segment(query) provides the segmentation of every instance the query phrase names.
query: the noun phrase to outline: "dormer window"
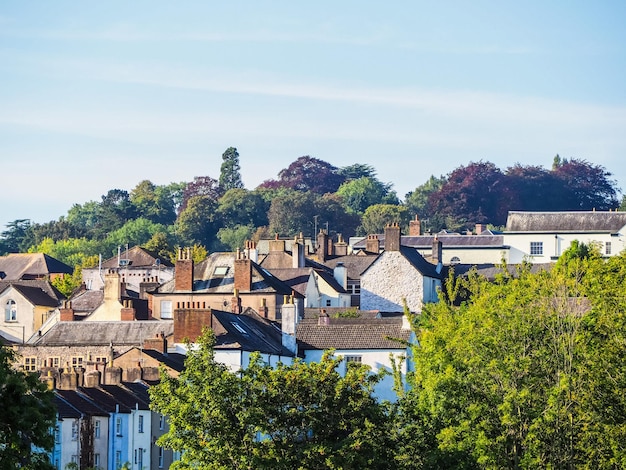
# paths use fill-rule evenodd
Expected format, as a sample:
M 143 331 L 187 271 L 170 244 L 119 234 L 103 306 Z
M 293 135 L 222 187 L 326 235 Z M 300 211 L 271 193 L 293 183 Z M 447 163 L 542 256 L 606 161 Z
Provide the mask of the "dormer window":
M 219 266 L 215 267 L 213 274 L 214 277 L 224 277 L 228 273 L 229 267 L 227 266 Z
M 5 306 L 5 322 L 16 322 L 17 320 L 17 305 L 15 301 L 11 299 L 9 300 L 8 300 Z

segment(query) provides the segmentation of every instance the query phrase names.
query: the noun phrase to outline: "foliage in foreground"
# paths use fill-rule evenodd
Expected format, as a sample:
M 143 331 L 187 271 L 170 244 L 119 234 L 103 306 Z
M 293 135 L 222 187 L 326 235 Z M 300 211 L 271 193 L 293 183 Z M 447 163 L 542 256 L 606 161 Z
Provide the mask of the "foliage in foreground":
M 346 366 L 328 351 L 318 363 L 308 364 L 296 359 L 292 365 L 280 364 L 274 368 L 264 363 L 259 355 L 253 356 L 249 367 L 236 374 L 223 364 L 216 362 L 213 350 L 214 340 L 212 333 L 206 332 L 198 341 L 198 349 L 191 351 L 187 357 L 185 371 L 176 379 L 162 372 L 160 384 L 150 389 L 152 408 L 168 416 L 171 430 L 159 440 L 159 445 L 183 452 L 181 461 L 174 464 L 171 468 L 184 469 L 198 468 L 213 469 L 378 469 L 391 468 L 390 422 L 386 406 L 378 403 L 371 393 L 380 376 L 371 373 L 367 367 L 357 364 L 348 364 L 345 376 L 340 376 L 339 369 Z
M 11 367 L 15 360 L 15 353 L 6 347 L 0 346 L 0 409 L 0 469 L 21 469 L 40 470 L 53 469 L 45 452 L 51 450 L 53 445 L 53 435 L 49 432 L 55 422 L 56 412 L 53 403 L 53 395 L 39 379 L 38 374 L 28 374 Z
M 514 274 L 504 270 L 494 283 L 475 275 L 460 283 L 451 282 L 447 297 L 427 307 L 415 326 L 420 345 L 414 348 L 415 372 L 410 378 L 410 389 L 401 400 L 399 423 L 401 434 L 397 453 L 399 461 L 407 468 L 626 468 L 626 365 L 623 360 L 626 349 L 626 254 L 604 261 L 592 250 L 583 250 L 577 245 L 571 249 L 583 254 L 579 258 L 569 253 L 551 270 L 533 274 L 527 265 Z M 469 300 L 455 303 L 458 292 L 469 292 Z

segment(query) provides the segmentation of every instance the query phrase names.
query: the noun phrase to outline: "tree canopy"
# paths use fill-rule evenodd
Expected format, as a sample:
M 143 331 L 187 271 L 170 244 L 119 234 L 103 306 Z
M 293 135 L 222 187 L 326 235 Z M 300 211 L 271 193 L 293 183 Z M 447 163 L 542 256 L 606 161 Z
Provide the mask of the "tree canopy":
M 231 189 L 243 188 L 244 186 L 242 180 L 240 171 L 239 156 L 237 149 L 233 147 L 229 147 L 222 155 L 222 162 L 220 170 L 219 187 L 222 194 Z
M 297 358 L 292 364 L 280 363 L 274 368 L 263 362 L 258 354 L 252 356 L 249 367 L 236 373 L 214 359 L 214 336 L 208 329 L 187 356 L 184 370 L 177 379 L 162 372 L 160 383 L 150 389 L 151 407 L 169 418 L 170 430 L 158 440 L 158 444 L 182 452 L 181 461 L 173 464 L 172 468 L 183 469 L 201 468 L 210 469 L 336 469 L 340 468 L 379 469 L 392 468 L 391 423 L 385 407 L 377 402 L 373 395 L 373 387 L 380 378 L 362 364 L 344 365 L 342 359 L 335 357 L 328 351 L 318 363 L 306 363 Z M 345 375 L 340 374 L 339 368 L 345 368 Z
M 21 468 L 37 470 L 51 469 L 55 468 L 49 462 L 46 452 L 51 451 L 54 443 L 50 429 L 54 426 L 56 418 L 56 411 L 53 401 L 53 394 L 39 378 L 39 374 L 30 374 L 13 368 L 15 353 L 10 349 L 4 346 L 0 346 L 0 401 L 2 405 L 0 409 L 0 469 L 16 469 Z

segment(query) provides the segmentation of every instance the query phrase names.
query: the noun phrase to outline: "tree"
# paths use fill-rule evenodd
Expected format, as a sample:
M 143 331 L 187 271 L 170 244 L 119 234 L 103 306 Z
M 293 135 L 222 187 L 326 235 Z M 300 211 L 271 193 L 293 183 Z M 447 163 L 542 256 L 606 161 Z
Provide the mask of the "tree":
M 263 188 L 275 189 L 279 188 L 288 188 L 299 191 L 310 191 L 317 194 L 332 193 L 336 192 L 345 179 L 336 167 L 322 160 L 308 156 L 302 156 L 292 163 L 287 168 L 280 171 L 278 175 L 278 180 L 270 180 L 266 181 L 259 186 Z
M 240 188 L 244 187 L 241 177 L 240 171 L 239 156 L 237 149 L 233 147 L 229 147 L 223 154 L 222 157 L 223 163 L 221 164 L 219 182 L 219 187 L 222 194 L 231 189 Z
M 117 189 L 112 189 L 107 192 L 107 194 L 102 196 L 102 201 L 98 207 L 97 212 L 97 220 L 94 229 L 94 234 L 98 239 L 103 239 L 110 233 L 121 227 L 127 222 L 136 217 L 136 210 L 130 199 L 128 191 Z
M 382 233 L 387 224 L 398 223 L 402 226 L 408 225 L 408 212 L 406 207 L 400 205 L 384 204 L 375 204 L 366 209 L 361 220 L 361 235 Z
M 133 204 L 139 217 L 145 218 L 153 223 L 167 225 L 173 224 L 176 218 L 176 204 L 172 195 L 172 188 L 168 186 L 157 186 L 148 180 L 143 180 L 130 192 L 130 200 Z
M 619 204 L 617 197 L 616 182 L 609 178 L 613 175 L 600 165 L 594 165 L 584 160 L 572 158 L 568 160 L 564 160 L 552 171 L 561 182 L 563 190 L 566 194 L 564 205 L 560 210 L 607 210 L 617 208 Z
M 269 225 L 270 233 L 277 233 L 289 236 L 296 235 L 301 232 L 313 233 L 314 217 L 316 215 L 315 204 L 316 197 L 312 192 L 306 191 L 302 191 L 290 190 L 274 198 L 271 203 L 268 213 Z
M 246 240 L 250 240 L 252 238 L 254 231 L 254 227 L 245 225 L 237 225 L 233 227 L 223 227 L 218 230 L 217 236 L 221 243 L 231 251 L 235 251 L 239 248 L 243 249 Z
M 208 176 L 201 177 L 195 177 L 192 182 L 187 183 L 182 193 L 182 201 L 179 207 L 179 215 L 186 209 L 189 202 L 193 197 L 203 196 L 216 203 L 221 195 L 217 180 Z
M 363 214 L 368 207 L 375 204 L 392 204 L 397 205 L 399 202 L 395 192 L 391 190 L 392 185 L 383 183 L 373 177 L 362 177 L 357 179 L 353 179 L 345 182 L 338 188 L 337 193 L 342 199 L 347 208 L 358 214 Z
M 620 468 L 626 463 L 621 449 L 626 421 L 626 369 L 619 357 L 625 353 L 626 301 L 622 293 L 626 275 L 625 258 L 605 263 L 598 252 L 577 244 L 553 269 L 532 273 L 528 264 L 512 272 L 503 265 L 494 282 L 472 273 L 465 279 L 449 279 L 446 293 L 437 304 L 427 304 L 414 326 L 419 345 L 413 349 L 414 373 L 409 376 L 410 387 L 400 404 L 400 440 L 404 444 L 398 456 L 407 468 Z M 419 454 L 420 465 L 411 466 L 408 456 Z M 459 292 L 467 292 L 468 298 L 458 299 Z
M 25 244 L 28 244 L 29 234 L 31 223 L 29 219 L 18 219 L 11 222 L 6 225 L 7 229 L 0 234 L 0 246 L 1 254 L 14 253 L 18 253 L 26 249 Z
M 534 166 L 517 164 L 506 169 L 506 178 L 511 197 L 509 210 L 538 211 L 557 211 L 564 206 L 564 196 L 566 192 L 562 186 L 561 182 L 554 173 L 539 166 Z
M 187 203 L 184 209 L 179 216 L 176 224 L 177 228 L 176 232 L 181 245 L 190 245 L 199 244 L 206 247 L 210 246 L 217 231 L 214 223 L 214 216 L 217 205 L 216 201 L 208 196 L 193 196 Z
M 504 174 L 493 163 L 480 161 L 476 163 L 472 162 L 468 165 L 459 167 L 449 174 L 439 191 L 430 194 L 428 204 L 430 213 L 436 213 L 441 216 L 452 216 L 458 224 L 472 227 L 477 223 L 491 223 L 495 225 L 505 225 L 511 198 Z
M 169 432 L 159 439 L 158 444 L 182 452 L 181 461 L 174 464 L 178 469 L 204 468 L 209 469 L 290 469 L 391 468 L 390 421 L 385 407 L 377 402 L 373 395 L 373 387 L 381 376 L 372 374 L 365 365 L 350 363 L 343 378 L 339 372 L 342 360 L 327 352 L 318 363 L 305 363 L 297 357 L 291 365 L 280 363 L 274 368 L 262 361 L 258 353 L 252 355 L 249 367 L 234 374 L 226 365 L 216 361 L 213 349 L 214 337 L 207 330 L 187 356 L 184 370 L 178 378 L 170 377 L 163 370 L 160 383 L 150 388 L 151 408 L 167 416 L 170 426 Z
M 56 418 L 56 411 L 53 401 L 53 394 L 39 378 L 38 374 L 26 373 L 12 368 L 16 357 L 12 350 L 4 346 L 0 346 L 0 401 L 3 405 L 0 409 L 0 468 L 5 469 L 25 468 L 30 469 L 51 469 L 55 468 L 49 463 L 46 453 L 52 450 L 54 442 L 50 429 L 54 426 Z
M 235 188 L 227 191 L 219 200 L 216 212 L 216 216 L 219 222 L 222 227 L 233 227 L 242 225 L 255 227 L 267 225 L 268 221 L 267 213 L 269 209 L 271 200 L 266 201 L 259 191 L 251 191 L 241 188 Z
M 368 164 L 356 163 L 339 169 L 338 173 L 345 178 L 346 181 L 351 180 L 367 177 L 375 179 L 376 177 L 376 171 L 374 167 Z

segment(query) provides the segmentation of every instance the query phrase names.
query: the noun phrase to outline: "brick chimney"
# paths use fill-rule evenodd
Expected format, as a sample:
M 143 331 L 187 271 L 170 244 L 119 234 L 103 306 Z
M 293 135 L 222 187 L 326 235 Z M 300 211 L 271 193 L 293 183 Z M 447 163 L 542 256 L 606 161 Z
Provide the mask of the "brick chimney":
M 328 254 L 328 236 L 326 232 L 321 228 L 317 236 L 317 260 L 322 263 L 327 260 Z
M 266 298 L 262 298 L 261 300 L 261 304 L 259 308 L 259 315 L 264 318 L 268 318 L 269 308 L 268 309 Z
M 59 320 L 62 321 L 74 321 L 75 318 L 73 309 L 72 309 L 70 301 L 63 301 L 61 308 L 59 310 L 60 315 L 59 316 Z
M 256 242 L 249 240 L 248 239 L 245 243 L 245 253 L 247 258 L 256 263 L 258 262 L 258 251 Z
M 242 305 L 241 299 L 239 296 L 238 290 L 235 288 L 233 292 L 233 296 L 231 299 L 231 313 L 237 314 L 241 314 L 243 310 Z
M 120 276 L 118 272 L 114 270 L 110 270 L 105 274 L 104 287 L 104 301 L 120 301 L 121 299 L 122 285 Z
M 224 328 L 214 317 L 210 308 L 195 308 L 192 304 L 191 308 L 177 308 L 174 317 L 174 343 L 181 343 L 188 339 L 192 342 L 195 342 L 202 332 L 205 327 L 211 328 L 216 336 L 227 332 Z
M 136 321 L 136 310 L 133 306 L 132 300 L 123 300 L 123 307 L 121 310 L 121 316 L 120 321 Z
M 240 251 L 237 251 L 237 257 L 234 262 L 234 289 L 240 292 L 250 292 L 252 287 L 252 265 L 251 260 L 246 258 Z
M 154 276 L 155 277 L 150 277 L 146 279 L 143 279 L 139 286 L 139 298 L 143 300 L 148 300 L 149 296 L 148 293 L 153 291 L 161 285 L 159 284 L 158 277 Z
M 322 309 L 318 317 L 318 325 L 321 326 L 326 326 L 330 325 L 330 318 L 326 310 Z
M 487 226 L 486 224 L 482 224 L 479 223 L 475 224 L 475 231 L 476 235 L 480 235 L 483 232 L 487 230 Z
M 384 247 L 385 251 L 400 251 L 400 238 L 401 236 L 400 231 L 400 227 L 398 223 L 394 223 L 392 224 L 388 224 L 385 228 L 385 245 Z
M 342 234 L 338 234 L 338 240 L 334 245 L 334 254 L 337 256 L 346 256 L 348 253 L 348 245 L 344 240 Z
M 175 291 L 193 291 L 194 264 L 190 248 L 185 249 L 179 248 L 175 269 Z
M 366 252 L 378 254 L 380 250 L 379 240 L 377 235 L 368 235 L 366 241 Z
M 157 334 L 154 338 L 148 338 L 144 340 L 143 348 L 149 350 L 155 350 L 163 354 L 167 354 L 168 343 L 164 333 Z
M 415 218 L 415 219 L 410 221 L 409 224 L 409 235 L 412 236 L 420 236 L 421 234 L 421 223 L 417 214 L 416 213 Z

